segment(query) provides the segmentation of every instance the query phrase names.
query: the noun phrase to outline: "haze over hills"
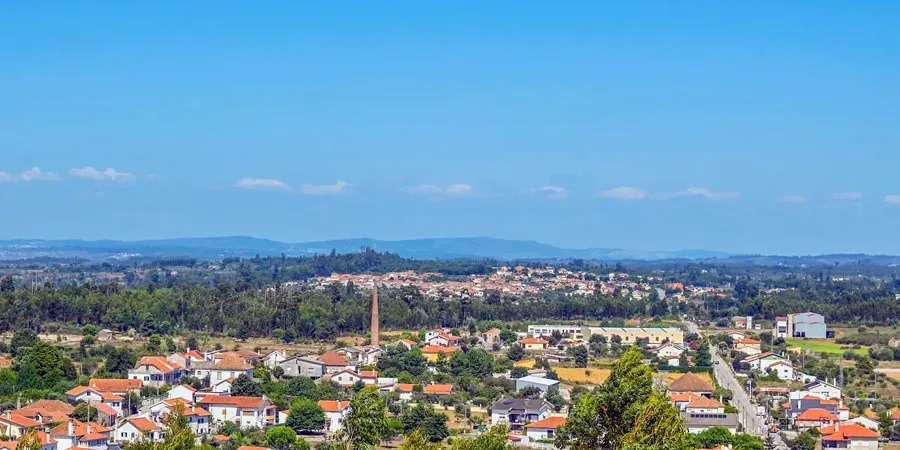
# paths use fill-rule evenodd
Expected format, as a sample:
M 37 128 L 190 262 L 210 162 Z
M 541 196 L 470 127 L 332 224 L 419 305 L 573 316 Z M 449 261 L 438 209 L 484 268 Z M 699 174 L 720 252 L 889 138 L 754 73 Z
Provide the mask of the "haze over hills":
M 744 262 L 758 264 L 842 264 L 863 261 L 879 264 L 900 264 L 900 257 L 853 254 L 806 256 L 783 256 L 739 255 L 723 252 L 693 249 L 674 251 L 646 251 L 612 248 L 568 249 L 533 241 L 500 239 L 487 237 L 435 238 L 390 241 L 362 238 L 292 243 L 242 236 L 225 237 L 186 238 L 128 241 L 102 240 L 97 241 L 77 240 L 53 240 L 25 239 L 0 241 L 0 260 L 22 260 L 38 258 L 73 258 L 97 261 L 136 258 L 163 258 L 184 257 L 213 260 L 228 257 L 276 256 L 283 254 L 289 256 L 309 256 L 319 254 L 357 252 L 365 248 L 395 253 L 405 257 L 421 259 L 461 259 L 465 258 L 511 260 L 567 260 L 574 259 L 616 261 L 711 260 L 722 262 Z

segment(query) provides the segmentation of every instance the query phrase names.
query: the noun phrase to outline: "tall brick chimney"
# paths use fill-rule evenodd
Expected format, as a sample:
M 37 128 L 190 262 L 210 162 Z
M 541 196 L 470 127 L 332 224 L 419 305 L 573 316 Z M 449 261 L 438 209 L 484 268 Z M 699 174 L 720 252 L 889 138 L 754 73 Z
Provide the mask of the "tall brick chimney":
M 378 291 L 380 282 L 380 278 L 375 278 L 372 301 L 371 322 L 371 346 L 375 347 L 379 347 L 379 336 L 380 332 L 379 327 L 379 314 Z

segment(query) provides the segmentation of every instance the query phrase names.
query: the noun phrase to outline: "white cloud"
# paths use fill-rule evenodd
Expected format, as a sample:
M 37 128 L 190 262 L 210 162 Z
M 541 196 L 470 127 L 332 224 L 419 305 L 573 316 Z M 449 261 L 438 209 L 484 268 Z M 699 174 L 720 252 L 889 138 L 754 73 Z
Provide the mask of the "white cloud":
M 301 185 L 301 192 L 306 195 L 335 195 L 340 193 L 347 187 L 351 185 L 343 180 L 339 180 L 332 184 L 317 185 L 311 184 L 305 184 Z
M 831 194 L 828 198 L 831 200 L 859 200 L 863 198 L 863 194 L 859 192 L 843 192 L 841 193 L 837 193 Z
M 694 197 L 701 197 L 712 200 L 725 200 L 738 198 L 739 194 L 735 192 L 714 192 L 707 188 L 695 187 L 691 187 L 681 191 L 676 192 L 669 194 L 663 195 L 662 198 Z
M 420 185 L 410 190 L 411 192 L 436 196 L 437 195 L 444 195 L 453 196 L 466 195 L 472 193 L 473 188 L 470 184 L 457 183 L 446 186 L 442 186 L 427 184 Z
M 545 185 L 539 188 L 535 188 L 525 191 L 530 194 L 541 195 L 545 198 L 550 199 L 562 199 L 566 197 L 568 193 L 565 187 L 549 185 Z
M 893 195 L 888 195 L 884 197 L 883 201 L 887 204 L 894 205 L 900 205 L 900 194 L 891 194 Z
M 44 181 L 56 181 L 62 179 L 58 175 L 52 172 L 43 172 L 39 167 L 34 167 L 19 173 L 9 173 L 0 171 L 0 183 L 14 183 L 21 182 Z
M 783 203 L 800 204 L 807 203 L 807 199 L 805 197 L 798 195 L 787 195 L 780 198 L 779 202 Z
M 601 197 L 622 200 L 639 200 L 648 198 L 649 196 L 647 192 L 639 188 L 628 186 L 619 187 L 613 188 L 599 192 L 596 195 Z
M 274 179 L 254 178 L 246 177 L 236 182 L 235 187 L 242 189 L 271 189 L 288 191 L 291 189 L 289 185 L 280 180 Z
M 87 166 L 83 168 L 74 168 L 69 170 L 69 173 L 72 177 L 99 181 L 122 182 L 130 182 L 135 181 L 136 178 L 132 173 L 120 172 L 112 168 L 107 168 L 101 171 L 91 166 Z

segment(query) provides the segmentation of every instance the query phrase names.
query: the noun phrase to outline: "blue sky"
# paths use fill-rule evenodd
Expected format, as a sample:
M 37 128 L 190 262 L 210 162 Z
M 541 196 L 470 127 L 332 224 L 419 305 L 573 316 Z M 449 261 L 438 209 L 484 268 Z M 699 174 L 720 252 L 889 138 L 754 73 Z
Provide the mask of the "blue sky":
M 668 250 L 690 248 L 763 253 L 900 252 L 900 12 L 898 2 L 761 1 L 757 2 L 466 2 L 176 2 L 61 2 L 10 2 L 0 6 L 0 195 L 4 210 L 0 238 L 131 239 L 242 234 L 291 241 L 355 237 L 391 239 L 457 236 L 485 236 L 536 240 L 562 246 Z

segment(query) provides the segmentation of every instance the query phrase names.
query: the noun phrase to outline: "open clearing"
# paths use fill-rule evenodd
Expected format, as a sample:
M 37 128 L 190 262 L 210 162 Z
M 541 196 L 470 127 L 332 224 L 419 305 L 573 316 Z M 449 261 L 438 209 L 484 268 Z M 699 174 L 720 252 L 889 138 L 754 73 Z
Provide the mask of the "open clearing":
M 830 339 L 807 339 L 789 338 L 785 340 L 788 346 L 792 346 L 820 353 L 835 354 L 842 354 L 848 350 L 851 350 L 856 353 L 862 355 L 868 354 L 868 347 L 862 347 L 858 349 L 852 349 L 850 346 L 838 344 Z

